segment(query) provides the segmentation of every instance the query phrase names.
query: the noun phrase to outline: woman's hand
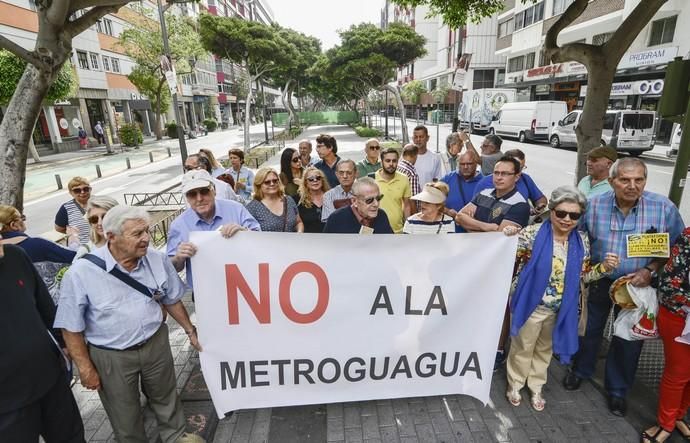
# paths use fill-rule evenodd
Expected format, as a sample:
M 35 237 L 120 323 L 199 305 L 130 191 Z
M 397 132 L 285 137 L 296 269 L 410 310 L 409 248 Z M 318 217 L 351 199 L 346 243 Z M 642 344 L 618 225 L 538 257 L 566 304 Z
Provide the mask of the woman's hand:
M 517 234 L 520 230 L 521 229 L 515 226 L 507 226 L 505 227 L 504 227 L 502 232 L 507 236 L 512 236 Z
M 603 268 L 606 272 L 610 272 L 614 270 L 619 264 L 619 258 L 617 254 L 608 252 L 610 253 L 606 253 L 606 255 L 602 263 Z

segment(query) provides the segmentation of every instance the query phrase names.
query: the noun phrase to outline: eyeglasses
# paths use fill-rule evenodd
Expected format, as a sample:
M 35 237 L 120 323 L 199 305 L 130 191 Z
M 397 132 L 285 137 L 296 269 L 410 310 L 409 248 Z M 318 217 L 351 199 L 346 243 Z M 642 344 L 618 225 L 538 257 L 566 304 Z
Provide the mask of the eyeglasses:
M 362 200 L 367 204 L 368 205 L 372 204 L 375 201 L 380 202 L 384 196 L 383 194 L 380 194 L 374 197 L 370 197 Z
M 86 193 L 90 192 L 92 188 L 89 186 L 85 186 L 87 187 L 77 188 L 72 188 L 71 192 L 78 194 Z
M 307 181 L 312 182 L 320 182 L 322 179 L 322 177 L 317 175 L 317 176 L 308 177 L 307 180 Z
M 91 215 L 93 216 L 89 216 L 87 219 L 90 224 L 95 224 L 103 220 L 104 215 Z
M 458 164 L 462 167 L 469 167 L 476 166 L 476 163 L 460 163 Z
M 280 181 L 277 179 L 271 179 L 269 180 L 264 180 L 262 184 L 262 185 L 273 186 L 271 185 L 275 185 Z
M 348 176 L 352 176 L 356 173 L 353 171 L 337 171 L 337 174 L 343 176 L 347 177 Z
M 194 189 L 189 191 L 185 194 L 187 198 L 195 199 L 199 195 L 203 196 L 207 196 L 211 193 L 211 189 L 207 187 L 203 188 Z
M 556 217 L 560 219 L 565 219 L 567 215 L 572 221 L 576 221 L 581 217 L 582 213 L 580 212 L 572 212 L 561 210 L 553 210 L 553 212 L 556 216 Z
M 378 145 L 372 145 L 374 146 L 369 146 L 370 149 L 375 150 L 379 150 L 382 148 Z
M 512 176 L 517 174 L 516 172 L 500 171 L 494 171 L 493 174 L 493 176 L 502 177 L 507 177 Z
M 292 158 L 292 163 L 296 163 L 300 162 L 300 158 L 298 157 Z
M 318 143 L 317 142 L 316 147 L 322 147 L 326 146 L 326 145 L 322 143 Z

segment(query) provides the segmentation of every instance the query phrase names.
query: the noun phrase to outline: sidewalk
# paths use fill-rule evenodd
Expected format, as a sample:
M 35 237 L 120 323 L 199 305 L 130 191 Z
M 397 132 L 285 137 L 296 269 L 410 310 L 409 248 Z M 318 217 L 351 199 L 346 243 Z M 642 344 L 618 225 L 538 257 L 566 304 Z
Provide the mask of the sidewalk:
M 271 443 L 296 442 L 429 442 L 638 442 L 640 431 L 653 423 L 657 396 L 651 391 L 637 386 L 630 398 L 630 414 L 624 419 L 609 414 L 604 395 L 599 391 L 600 377 L 594 383 L 584 382 L 579 391 L 566 392 L 561 384 L 566 368 L 552 361 L 544 394 L 547 404 L 545 411 L 537 412 L 531 408 L 527 390 L 523 390 L 523 403 L 518 407 L 512 407 L 505 398 L 506 386 L 505 368 L 493 374 L 490 403 L 486 406 L 471 397 L 460 395 L 392 399 L 237 411 L 230 416 L 218 421 L 198 369 L 199 362 L 198 353 L 193 350 L 186 335 L 173 320 L 168 320 L 170 339 L 178 384 L 188 422 L 188 430 L 199 433 L 210 442 L 267 442 Z M 113 442 L 112 430 L 96 393 L 84 389 L 77 383 L 73 389 L 85 423 L 87 442 Z M 306 138 L 312 140 L 321 132 L 336 136 L 339 156 L 357 161 L 362 158 L 365 138 L 357 137 L 349 127 L 339 126 L 311 127 L 295 140 L 287 142 L 286 147 L 296 147 L 299 139 Z M 144 407 L 147 430 L 151 443 L 157 440 L 155 422 L 149 409 Z M 194 306 L 188 295 L 185 303 L 194 323 Z M 277 166 L 280 157 L 280 152 L 268 160 L 266 166 Z M 676 434 L 669 442 L 683 441 Z M 603 369 L 603 359 L 598 366 Z

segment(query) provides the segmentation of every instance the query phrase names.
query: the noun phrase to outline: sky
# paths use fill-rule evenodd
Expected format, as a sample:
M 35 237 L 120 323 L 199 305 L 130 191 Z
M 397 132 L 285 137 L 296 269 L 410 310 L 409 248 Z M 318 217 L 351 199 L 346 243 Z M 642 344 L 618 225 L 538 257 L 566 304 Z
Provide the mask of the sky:
M 353 24 L 364 22 L 379 24 L 380 20 L 380 10 L 384 5 L 384 0 L 266 0 L 274 13 L 275 19 L 281 26 L 289 28 L 299 32 L 319 38 L 322 43 L 322 49 L 328 49 L 341 42 L 336 30 L 349 28 Z

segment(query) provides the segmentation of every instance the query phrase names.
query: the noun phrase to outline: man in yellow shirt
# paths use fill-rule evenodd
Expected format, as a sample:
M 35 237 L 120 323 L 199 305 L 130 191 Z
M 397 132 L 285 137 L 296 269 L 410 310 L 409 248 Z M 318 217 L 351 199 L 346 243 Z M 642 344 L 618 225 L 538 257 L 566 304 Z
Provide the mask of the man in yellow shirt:
M 381 158 L 382 168 L 376 172 L 374 178 L 379 187 L 381 193 L 383 197 L 380 203 L 380 208 L 387 214 L 391 227 L 395 233 L 401 233 L 403 228 L 405 219 L 411 215 L 411 189 L 409 180 L 407 176 L 397 171 L 399 156 L 398 152 L 392 148 L 387 148 L 381 152 Z

